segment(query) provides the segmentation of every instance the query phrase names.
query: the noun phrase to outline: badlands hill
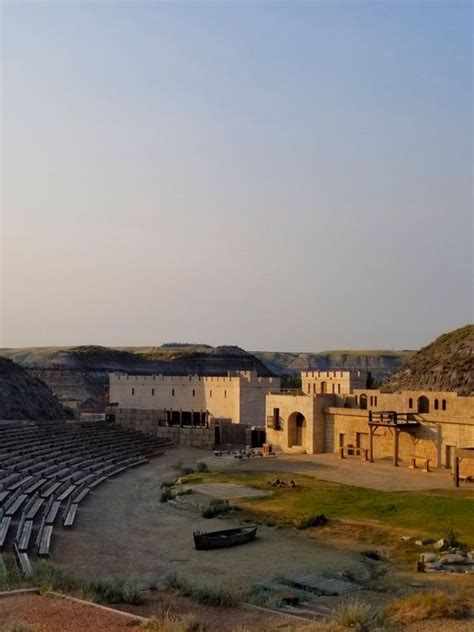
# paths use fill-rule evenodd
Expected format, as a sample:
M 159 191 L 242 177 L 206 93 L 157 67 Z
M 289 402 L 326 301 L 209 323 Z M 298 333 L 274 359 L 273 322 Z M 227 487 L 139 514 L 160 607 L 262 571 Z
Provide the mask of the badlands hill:
M 65 417 L 65 411 L 48 386 L 28 373 L 25 369 L 10 360 L 0 357 L 0 420 L 57 420 Z
M 204 345 L 175 345 L 167 347 L 132 347 L 119 349 L 96 346 L 1 349 L 0 355 L 10 358 L 27 370 L 30 375 L 45 382 L 59 399 L 67 404 L 76 401 L 82 410 L 102 410 L 107 402 L 108 384 L 108 373 L 115 371 L 139 374 L 160 373 L 170 375 L 185 375 L 191 373 L 198 373 L 202 375 L 222 375 L 235 370 L 255 370 L 259 375 L 266 376 L 272 375 L 271 371 L 254 356 L 237 347 L 228 346 L 215 348 Z
M 415 352 L 406 350 L 402 351 L 382 350 L 344 350 L 326 351 L 314 353 L 268 352 L 251 352 L 277 375 L 287 374 L 295 375 L 305 370 L 355 370 L 370 371 L 375 379 L 380 382 L 386 379 L 401 367 Z
M 463 396 L 474 394 L 474 325 L 468 325 L 451 332 L 442 335 L 433 342 L 419 351 L 400 368 L 383 386 L 383 391 L 392 392 L 404 389 L 454 391 Z

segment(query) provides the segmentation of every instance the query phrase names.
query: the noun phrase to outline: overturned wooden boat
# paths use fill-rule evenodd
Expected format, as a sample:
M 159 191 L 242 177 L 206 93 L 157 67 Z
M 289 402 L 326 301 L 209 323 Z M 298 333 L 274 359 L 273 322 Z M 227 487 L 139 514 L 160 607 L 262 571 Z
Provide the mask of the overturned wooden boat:
M 228 529 L 212 532 L 193 532 L 195 547 L 198 550 L 206 550 L 230 547 L 235 546 L 249 542 L 255 538 L 257 530 L 257 525 L 250 525 L 248 526 Z

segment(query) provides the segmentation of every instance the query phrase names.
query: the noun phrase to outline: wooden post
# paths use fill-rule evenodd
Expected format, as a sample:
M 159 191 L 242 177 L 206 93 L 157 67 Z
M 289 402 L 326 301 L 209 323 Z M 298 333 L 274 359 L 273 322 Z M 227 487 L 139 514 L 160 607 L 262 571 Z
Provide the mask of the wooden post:
M 394 436 L 393 453 L 393 462 L 394 466 L 398 466 L 399 441 L 399 431 L 397 427 L 393 427 L 394 432 Z
M 374 427 L 373 429 L 373 427 L 370 423 L 369 428 L 369 462 L 372 463 L 374 462 L 373 438 Z
M 459 457 L 455 454 L 454 461 L 454 483 L 455 487 L 459 487 Z

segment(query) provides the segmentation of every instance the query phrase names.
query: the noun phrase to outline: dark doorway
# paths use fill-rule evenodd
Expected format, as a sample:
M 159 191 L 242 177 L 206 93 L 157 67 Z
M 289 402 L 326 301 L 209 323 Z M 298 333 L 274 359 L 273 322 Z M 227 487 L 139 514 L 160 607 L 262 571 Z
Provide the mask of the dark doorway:
M 418 398 L 418 413 L 429 413 L 430 405 L 429 400 L 426 396 L 422 396 Z

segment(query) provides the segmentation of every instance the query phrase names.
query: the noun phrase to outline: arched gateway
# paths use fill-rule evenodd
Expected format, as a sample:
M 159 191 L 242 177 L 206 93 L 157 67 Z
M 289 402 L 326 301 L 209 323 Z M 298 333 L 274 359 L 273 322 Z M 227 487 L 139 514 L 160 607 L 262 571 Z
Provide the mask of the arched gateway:
M 299 412 L 294 412 L 289 416 L 288 421 L 288 447 L 304 447 L 306 442 L 306 420 L 303 414 Z

